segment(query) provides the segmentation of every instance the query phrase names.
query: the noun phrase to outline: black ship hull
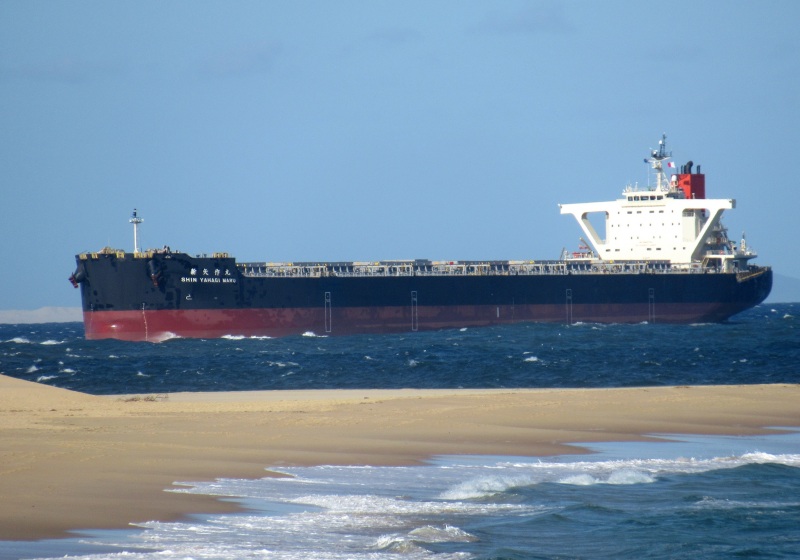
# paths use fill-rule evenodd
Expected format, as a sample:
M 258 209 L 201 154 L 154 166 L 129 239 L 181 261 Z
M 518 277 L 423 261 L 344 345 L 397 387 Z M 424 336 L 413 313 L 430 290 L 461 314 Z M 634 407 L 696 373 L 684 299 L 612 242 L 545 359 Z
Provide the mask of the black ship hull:
M 427 266 L 383 267 L 380 273 L 361 273 L 357 263 L 325 264 L 273 267 L 270 275 L 262 275 L 226 256 L 194 257 L 181 253 L 136 254 L 113 252 L 78 255 L 73 283 L 81 289 L 86 337 L 90 339 L 112 338 L 135 341 L 158 341 L 177 336 L 215 338 L 228 335 L 277 337 L 311 332 L 321 335 L 398 332 L 493 325 L 520 322 L 681 323 L 720 322 L 763 301 L 771 291 L 772 270 L 755 266 L 741 272 L 683 271 L 647 266 L 594 269 L 587 265 L 552 264 L 545 273 L 520 273 L 510 266 L 449 267 L 448 272 L 427 273 Z

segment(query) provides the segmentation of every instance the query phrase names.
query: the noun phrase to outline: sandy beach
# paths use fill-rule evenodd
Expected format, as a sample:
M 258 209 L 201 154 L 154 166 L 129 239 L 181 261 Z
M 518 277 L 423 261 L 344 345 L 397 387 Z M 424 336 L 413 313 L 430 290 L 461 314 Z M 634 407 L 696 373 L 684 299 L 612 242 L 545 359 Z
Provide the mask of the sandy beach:
M 367 390 L 271 391 L 220 393 L 176 393 L 162 395 L 93 396 L 0 376 L 0 539 L 29 540 L 70 536 L 69 530 L 93 528 L 123 528 L 134 522 L 177 519 L 189 513 L 233 511 L 236 505 L 208 497 L 166 492 L 177 481 L 195 481 L 226 477 L 249 478 L 269 476 L 268 468 L 284 465 L 344 464 L 399 465 L 417 463 L 431 456 L 449 454 L 480 454 L 542 456 L 581 452 L 580 443 L 652 439 L 651 434 L 749 435 L 768 432 L 771 426 L 800 427 L 800 385 L 695 386 L 612 389 L 472 390 Z

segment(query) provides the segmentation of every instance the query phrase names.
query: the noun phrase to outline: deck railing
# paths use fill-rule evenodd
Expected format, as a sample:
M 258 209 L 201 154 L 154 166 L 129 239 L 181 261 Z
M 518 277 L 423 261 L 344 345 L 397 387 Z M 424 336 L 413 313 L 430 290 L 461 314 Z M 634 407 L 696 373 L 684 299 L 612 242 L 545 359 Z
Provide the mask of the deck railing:
M 372 263 L 238 263 L 239 270 L 244 275 L 250 277 L 381 277 L 404 276 L 487 276 L 597 274 L 675 274 L 714 273 L 721 272 L 718 268 L 695 266 L 677 267 L 665 262 L 634 262 L 578 263 L 566 261 L 490 262 L 441 262 L 430 261 L 426 262 Z M 760 267 L 750 267 L 749 273 L 755 273 Z

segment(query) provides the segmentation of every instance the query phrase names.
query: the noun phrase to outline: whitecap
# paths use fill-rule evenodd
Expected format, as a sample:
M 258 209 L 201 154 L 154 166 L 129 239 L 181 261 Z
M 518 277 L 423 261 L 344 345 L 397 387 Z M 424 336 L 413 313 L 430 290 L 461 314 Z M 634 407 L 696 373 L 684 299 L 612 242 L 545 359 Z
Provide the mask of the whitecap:
M 375 541 L 371 548 L 380 551 L 402 554 L 424 553 L 428 551 L 413 541 L 402 535 L 394 535 L 382 535 Z
M 162 332 L 157 334 L 152 337 L 148 337 L 147 342 L 158 343 L 165 342 L 169 340 L 183 338 L 178 335 L 172 332 L 166 331 L 168 332 Z
M 144 372 L 138 371 L 137 371 L 136 376 L 139 377 L 149 377 L 151 376 L 143 373 Z
M 77 371 L 70 368 L 62 368 L 64 369 L 60 369 L 59 372 L 62 373 L 73 374 Z
M 44 376 L 39 376 L 36 380 L 36 381 L 41 383 L 47 381 L 57 378 L 59 376 L 53 375 L 42 375 Z
M 439 497 L 446 500 L 465 500 L 482 498 L 498 494 L 516 487 L 529 486 L 535 483 L 534 479 L 528 476 L 486 476 L 477 478 L 463 482 L 441 493 Z
M 532 511 L 531 506 L 505 503 L 480 503 L 474 504 L 449 501 L 419 501 L 391 498 L 369 494 L 310 494 L 287 499 L 287 503 L 316 506 L 324 509 L 328 512 L 343 518 L 358 519 L 358 524 L 363 526 L 371 524 L 376 527 L 386 524 L 387 519 L 408 515 L 436 515 L 457 511 L 467 514 L 483 514 L 489 512 L 522 511 Z
M 755 450 L 761 439 L 748 440 L 744 453 L 738 439 L 701 439 L 696 447 L 680 448 L 687 442 L 629 443 L 616 452 L 624 458 L 573 461 L 572 456 L 534 461 L 515 457 L 492 459 L 459 457 L 443 458 L 441 467 L 430 465 L 414 467 L 288 467 L 277 469 L 287 477 L 252 480 L 222 479 L 197 483 L 181 483 L 168 491 L 265 500 L 268 514 L 222 516 L 205 523 L 144 523 L 145 546 L 170 551 L 146 556 L 216 557 L 271 557 L 272 552 L 260 553 L 265 543 L 286 543 L 287 553 L 275 553 L 288 560 L 312 557 L 337 558 L 377 558 L 389 555 L 418 558 L 468 558 L 468 552 L 435 553 L 427 543 L 454 543 L 446 548 L 451 551 L 466 549 L 472 535 L 455 526 L 468 516 L 514 517 L 521 513 L 532 514 L 561 511 L 563 503 L 537 506 L 519 504 L 516 497 L 502 495 L 477 501 L 440 499 L 439 492 L 449 489 L 479 489 L 478 479 L 487 481 L 482 487 L 498 490 L 556 482 L 576 484 L 570 493 L 578 499 L 586 492 L 576 485 L 641 484 L 676 473 L 697 473 L 755 463 L 798 463 L 800 455 L 783 455 L 769 447 L 773 454 Z M 721 509 L 731 507 L 797 507 L 797 499 L 771 503 L 771 496 L 753 498 L 753 502 L 702 498 L 702 493 L 676 506 L 682 510 L 696 508 Z M 711 458 L 719 444 L 724 446 L 719 458 L 695 459 L 685 455 L 673 458 L 673 453 L 695 451 Z M 668 458 L 650 458 L 648 450 L 663 449 Z M 706 441 L 717 442 L 709 449 Z M 539 498 L 527 495 L 525 501 Z
M 762 452 L 750 452 L 742 454 L 741 459 L 747 463 L 755 464 L 774 463 L 781 463 L 788 456 L 779 456 Z
M 579 474 L 566 477 L 562 479 L 558 480 L 558 483 L 567 485 L 584 486 L 598 484 L 602 481 L 588 474 Z
M 35 365 L 31 365 L 26 371 L 26 373 L 33 373 L 39 370 L 39 368 Z
M 587 463 L 580 462 L 562 465 L 541 463 L 542 466 L 551 473 L 542 473 L 543 477 L 538 482 L 544 482 L 551 480 L 559 484 L 578 486 L 589 486 L 602 484 L 615 485 L 622 485 L 645 484 L 655 482 L 655 476 L 643 470 L 631 467 L 626 467 L 608 470 L 609 466 L 618 464 L 615 462 Z M 653 471 L 662 464 L 657 461 L 634 461 L 629 462 L 635 465 L 641 464 Z M 568 469 L 580 469 L 576 473 L 558 476 L 557 470 Z
M 408 534 L 417 541 L 428 543 L 453 542 L 470 542 L 478 540 L 475 536 L 457 527 L 450 525 L 444 525 L 444 527 L 440 527 L 429 525 L 428 525 L 411 530 Z
M 49 339 L 44 341 L 39 344 L 44 345 L 57 345 L 62 344 L 67 341 L 61 341 L 53 340 Z
M 382 551 L 407 554 L 412 553 L 428 552 L 420 543 L 472 542 L 478 540 L 475 536 L 457 527 L 447 525 L 440 527 L 428 525 L 409 531 L 407 535 L 397 534 L 389 534 L 380 536 L 374 543 L 371 548 Z
M 524 359 L 525 362 L 538 362 L 539 360 L 540 359 L 536 356 L 531 356 Z
M 324 338 L 328 336 L 326 335 L 318 335 L 312 331 L 307 331 L 302 334 L 303 337 L 315 337 Z
M 622 469 L 611 473 L 611 474 L 606 482 L 613 485 L 626 485 L 635 484 L 652 483 L 655 481 L 654 477 L 646 473 L 632 469 Z
M 24 337 L 15 337 L 13 338 L 6 341 L 6 342 L 22 344 L 30 344 L 31 342 L 30 340 Z

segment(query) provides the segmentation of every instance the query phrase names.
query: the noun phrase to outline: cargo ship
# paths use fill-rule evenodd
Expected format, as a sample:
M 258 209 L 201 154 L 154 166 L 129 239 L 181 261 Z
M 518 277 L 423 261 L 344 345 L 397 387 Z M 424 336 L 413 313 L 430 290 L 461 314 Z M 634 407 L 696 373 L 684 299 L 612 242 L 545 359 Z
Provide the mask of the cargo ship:
M 105 248 L 76 255 L 77 268 L 69 279 L 80 290 L 86 338 L 157 342 L 176 337 L 216 338 L 225 336 L 274 337 L 312 333 L 323 335 L 402 332 L 485 326 L 520 322 L 675 323 L 721 322 L 764 301 L 772 287 L 772 269 L 749 262 L 757 256 L 743 237 L 738 245 L 730 239 L 720 219 L 724 211 L 735 208 L 735 200 L 706 198 L 705 175 L 690 161 L 668 177 L 667 170 L 675 167 L 664 136 L 644 161 L 650 166 L 648 187 L 624 187 L 621 198 L 611 201 L 559 205 L 561 214 L 574 216 L 582 231 L 580 248 L 552 260 L 398 260 L 350 262 L 239 262 L 228 254 L 191 255 L 168 248 L 141 250 L 138 243 L 138 229 L 144 220 L 133 210 L 134 252 Z

